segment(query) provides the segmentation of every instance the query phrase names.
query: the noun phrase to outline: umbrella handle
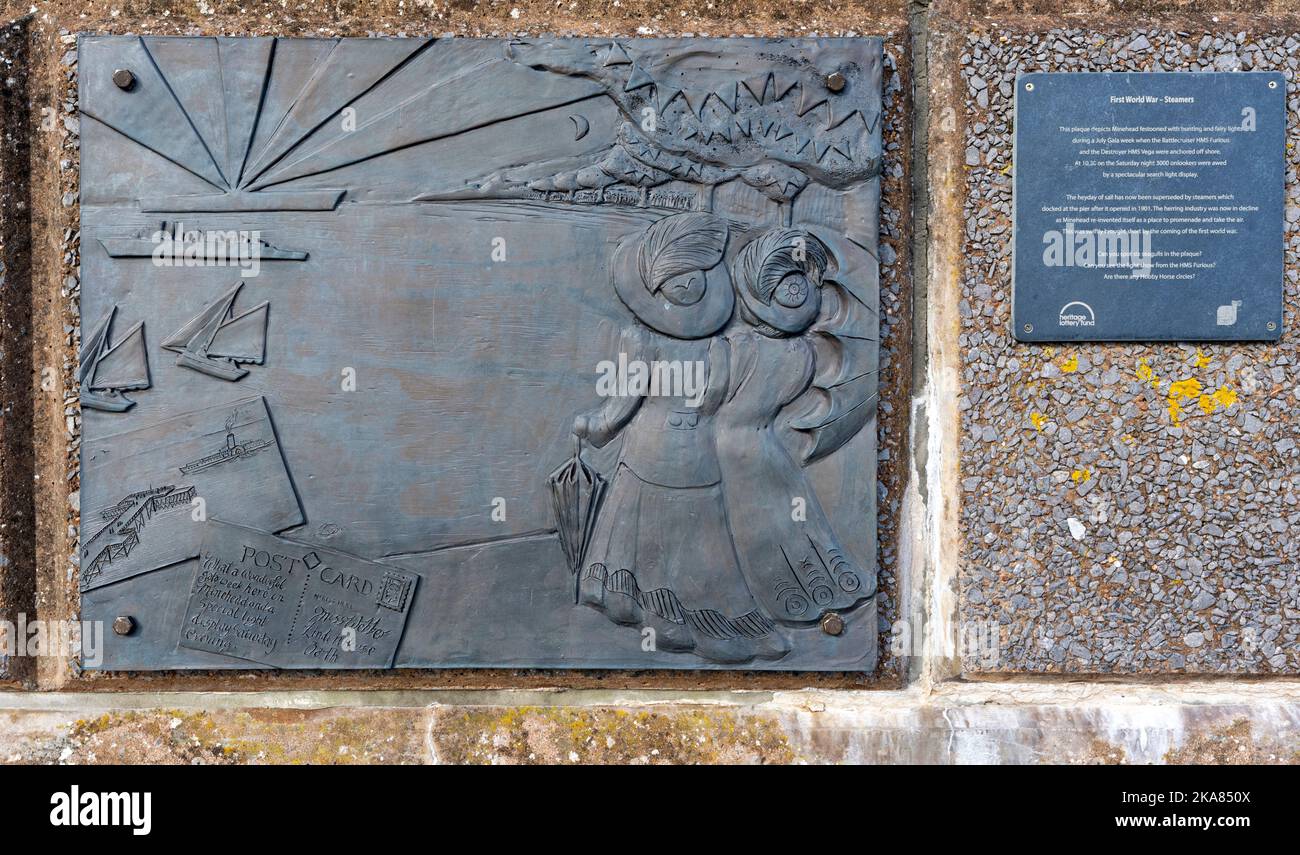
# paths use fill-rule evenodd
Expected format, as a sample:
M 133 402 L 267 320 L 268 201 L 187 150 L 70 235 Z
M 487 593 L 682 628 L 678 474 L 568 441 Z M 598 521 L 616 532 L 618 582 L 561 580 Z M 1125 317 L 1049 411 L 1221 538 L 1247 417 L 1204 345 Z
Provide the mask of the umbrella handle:
M 581 461 L 582 438 L 575 434 L 574 437 L 575 460 Z

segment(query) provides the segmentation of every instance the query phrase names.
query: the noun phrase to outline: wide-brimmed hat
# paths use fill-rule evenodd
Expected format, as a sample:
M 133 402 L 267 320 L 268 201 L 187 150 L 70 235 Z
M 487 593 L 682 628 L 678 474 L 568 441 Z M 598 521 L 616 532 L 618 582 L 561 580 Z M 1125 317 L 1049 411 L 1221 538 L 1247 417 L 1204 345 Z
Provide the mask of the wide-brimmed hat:
M 803 331 L 817 318 L 821 304 L 820 294 L 823 276 L 832 261 L 825 245 L 809 232 L 796 229 L 779 228 L 766 231 L 746 245 L 732 261 L 732 273 L 736 289 L 747 313 L 760 322 L 782 333 L 795 334 Z
M 724 327 L 734 312 L 735 297 L 729 274 L 722 260 L 727 234 L 726 222 L 707 214 L 691 213 L 673 215 L 658 221 L 643 232 L 628 237 L 616 248 L 610 267 L 613 287 L 620 299 L 638 319 L 656 331 L 676 338 L 695 339 L 712 335 Z M 678 305 L 665 297 L 660 286 L 672 274 L 699 270 L 705 276 L 705 290 L 700 300 L 690 305 Z

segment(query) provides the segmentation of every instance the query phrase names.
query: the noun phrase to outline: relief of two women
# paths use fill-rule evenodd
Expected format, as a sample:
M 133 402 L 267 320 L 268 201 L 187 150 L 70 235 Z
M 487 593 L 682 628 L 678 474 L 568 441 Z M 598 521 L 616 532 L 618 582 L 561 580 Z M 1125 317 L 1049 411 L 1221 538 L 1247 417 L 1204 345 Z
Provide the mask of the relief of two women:
M 875 596 L 874 573 L 855 565 L 839 543 L 809 481 L 776 432 L 778 415 L 807 390 L 815 374 L 815 352 L 806 333 L 819 316 L 822 279 L 832 261 L 825 246 L 808 232 L 778 227 L 751 238 L 727 262 L 728 224 L 712 215 L 691 213 L 666 217 L 618 246 L 611 267 L 612 286 L 635 319 L 622 330 L 619 356 L 649 364 L 671 361 L 703 363 L 707 381 L 695 400 L 672 394 L 609 396 L 597 410 L 576 417 L 573 432 L 599 448 L 621 436 L 618 460 L 593 527 L 577 582 L 579 602 L 598 609 L 616 623 L 653 630 L 657 650 L 689 652 L 723 664 L 782 658 L 792 649 L 787 628 L 814 625 L 829 611 L 848 612 Z

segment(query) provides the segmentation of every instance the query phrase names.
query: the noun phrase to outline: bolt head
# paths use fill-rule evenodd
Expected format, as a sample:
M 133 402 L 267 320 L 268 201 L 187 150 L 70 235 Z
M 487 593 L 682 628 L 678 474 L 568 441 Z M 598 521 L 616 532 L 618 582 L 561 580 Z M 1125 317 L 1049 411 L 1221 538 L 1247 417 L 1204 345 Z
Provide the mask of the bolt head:
M 821 628 L 824 633 L 833 636 L 838 636 L 843 633 L 845 626 L 843 618 L 836 613 L 830 612 L 823 616 L 820 623 Z
M 836 71 L 827 75 L 825 79 L 825 85 L 831 92 L 841 92 L 845 87 L 847 82 L 845 76 L 840 72 Z
M 131 634 L 135 628 L 135 622 L 133 618 L 129 616 L 118 616 L 113 622 L 112 627 L 114 632 L 120 636 L 126 636 Z
M 135 85 L 136 79 L 133 73 L 129 69 L 118 69 L 113 72 L 112 79 L 115 85 L 119 88 L 125 91 L 130 91 Z

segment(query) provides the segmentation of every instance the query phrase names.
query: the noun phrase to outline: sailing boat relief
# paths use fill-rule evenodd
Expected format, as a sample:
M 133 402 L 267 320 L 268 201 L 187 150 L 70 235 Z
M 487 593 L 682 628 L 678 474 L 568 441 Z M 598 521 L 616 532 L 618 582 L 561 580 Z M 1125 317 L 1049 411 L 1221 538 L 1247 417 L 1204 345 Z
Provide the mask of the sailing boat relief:
M 243 283 L 236 284 L 217 300 L 162 342 L 161 346 L 178 354 L 177 364 L 228 381 L 237 381 L 249 372 L 239 364 L 244 363 L 262 364 L 264 360 L 269 301 L 265 301 L 240 314 L 234 314 L 233 305 Z
M 138 322 L 115 344 L 110 344 L 111 327 L 116 311 L 115 305 L 97 325 L 89 337 L 85 339 L 79 353 L 78 380 L 82 407 L 112 412 L 123 412 L 135 404 L 122 392 L 146 389 L 151 386 L 142 321 Z

